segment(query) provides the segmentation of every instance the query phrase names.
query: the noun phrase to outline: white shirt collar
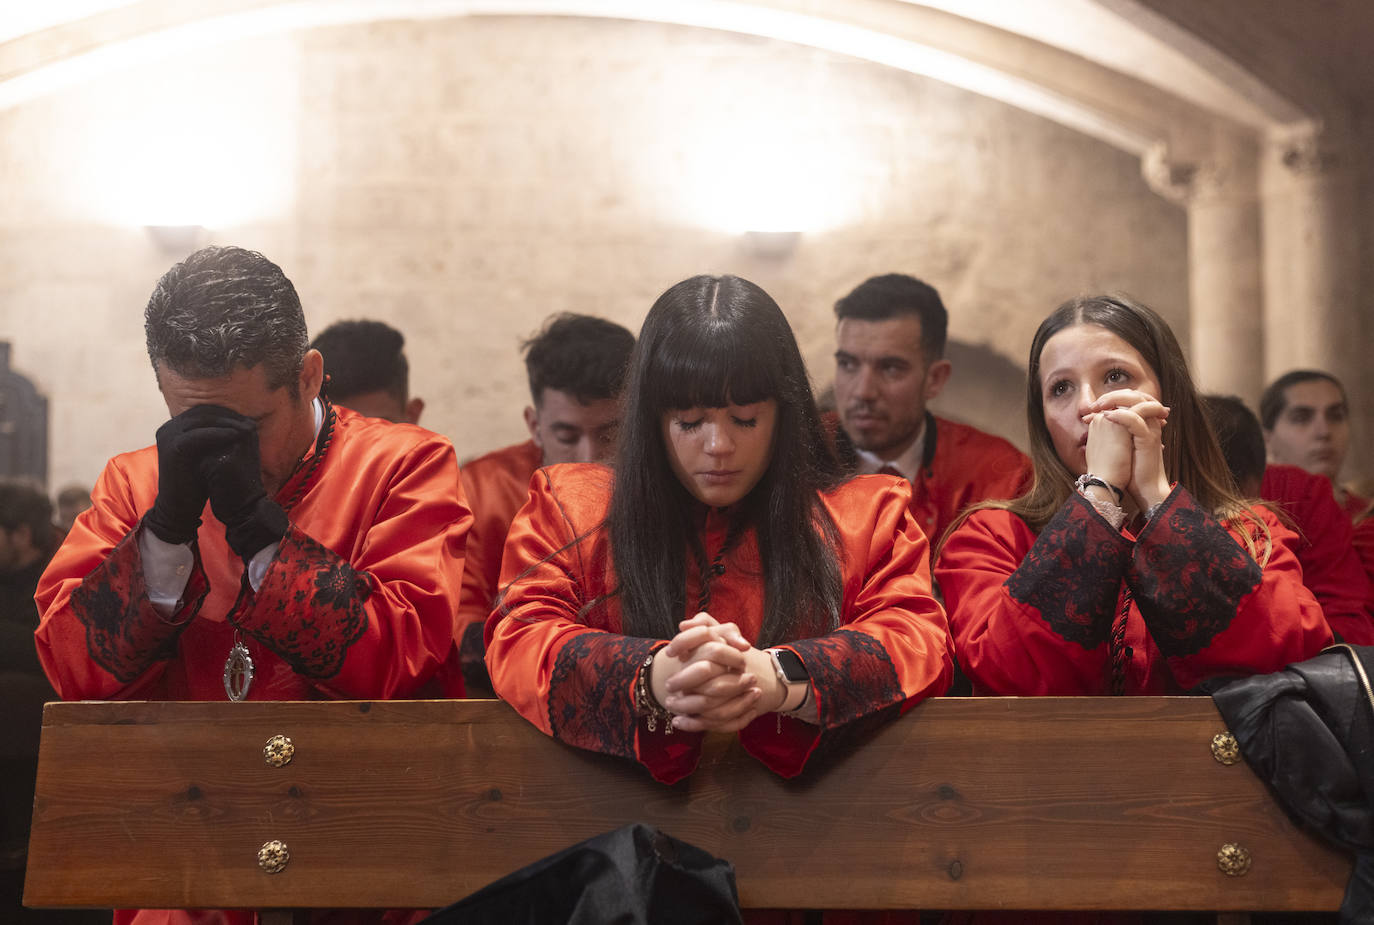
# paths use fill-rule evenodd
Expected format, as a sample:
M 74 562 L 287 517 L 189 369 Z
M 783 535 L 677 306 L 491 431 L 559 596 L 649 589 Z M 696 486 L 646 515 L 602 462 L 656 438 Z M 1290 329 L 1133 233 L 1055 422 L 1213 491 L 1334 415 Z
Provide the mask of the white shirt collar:
M 858 460 L 858 471 L 862 474 L 870 474 L 878 472 L 885 464 L 897 469 L 908 481 L 914 482 L 919 472 L 924 450 L 925 423 L 924 420 L 915 439 L 909 447 L 895 459 L 885 461 L 869 451 L 856 449 Z

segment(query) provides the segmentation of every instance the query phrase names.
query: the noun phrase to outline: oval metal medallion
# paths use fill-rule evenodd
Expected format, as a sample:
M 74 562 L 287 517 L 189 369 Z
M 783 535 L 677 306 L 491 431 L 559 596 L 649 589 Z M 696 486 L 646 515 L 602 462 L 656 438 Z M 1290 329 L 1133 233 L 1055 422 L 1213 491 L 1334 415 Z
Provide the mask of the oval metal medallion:
M 226 694 L 231 701 L 240 702 L 246 698 L 254 678 L 255 669 L 249 650 L 240 642 L 236 642 L 229 654 L 224 666 L 223 681 Z

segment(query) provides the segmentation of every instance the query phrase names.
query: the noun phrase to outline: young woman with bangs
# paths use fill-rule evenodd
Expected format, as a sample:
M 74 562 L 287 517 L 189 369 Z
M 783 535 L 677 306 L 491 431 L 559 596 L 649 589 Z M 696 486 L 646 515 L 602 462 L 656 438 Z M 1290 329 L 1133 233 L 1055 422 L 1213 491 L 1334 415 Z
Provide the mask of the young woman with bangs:
M 1041 323 L 1031 345 L 1026 403 L 1035 482 L 1022 498 L 977 506 L 946 536 L 934 575 L 944 595 L 960 664 L 980 695 L 1166 694 L 1190 691 L 1208 678 L 1269 672 L 1315 654 L 1333 638 L 1318 604 L 1303 584 L 1295 552 L 1297 538 L 1270 510 L 1242 502 L 1201 405 L 1180 346 L 1166 323 L 1151 309 L 1122 298 L 1100 297 L 1068 301 Z
M 496 692 L 542 731 L 570 744 L 635 760 L 663 782 L 674 782 L 694 770 L 706 732 L 738 733 L 748 751 L 780 775 L 797 775 L 814 753 L 839 746 L 874 722 L 897 716 L 924 697 L 945 691 L 952 671 L 947 623 L 929 585 L 927 540 L 907 512 L 909 485 L 880 475 L 845 481 L 829 449 L 794 336 L 777 304 L 759 287 L 737 277 L 698 276 L 671 287 L 651 307 L 631 361 L 615 469 L 591 465 L 554 465 L 536 473 L 528 502 L 511 528 L 503 558 L 503 594 L 486 627 L 487 661 Z

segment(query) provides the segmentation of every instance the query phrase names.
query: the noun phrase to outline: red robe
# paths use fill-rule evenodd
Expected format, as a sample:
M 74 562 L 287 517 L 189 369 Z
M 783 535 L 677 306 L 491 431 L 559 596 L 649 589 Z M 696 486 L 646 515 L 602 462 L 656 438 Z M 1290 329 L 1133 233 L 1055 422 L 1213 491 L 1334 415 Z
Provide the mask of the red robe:
M 945 530 L 966 507 L 985 500 L 1003 500 L 1018 497 L 1030 487 L 1032 475 L 1030 460 L 1008 441 L 970 426 L 926 413 L 922 464 L 912 484 L 911 513 L 933 546 L 937 546 Z M 837 439 L 845 439 L 838 417 L 832 413 L 825 415 L 827 425 L 833 428 Z
M 1371 585 L 1352 543 L 1352 530 L 1348 515 L 1334 498 L 1330 479 L 1295 466 L 1273 464 L 1266 467 L 1260 490 L 1261 499 L 1280 505 L 1300 536 L 1296 551 L 1302 567 L 1303 581 L 1318 600 L 1333 631 L 1341 641 L 1358 645 L 1374 645 L 1374 621 L 1371 617 Z
M 1033 471 L 1029 459 L 1009 442 L 973 427 L 927 414 L 924 461 L 913 485 L 912 512 L 933 546 L 938 544 L 946 529 L 966 507 L 985 500 L 1003 500 L 1018 497 L 1029 488 Z
M 1348 517 L 1353 521 L 1359 519 L 1371 509 L 1371 499 L 1363 497 L 1351 491 L 1345 491 L 1342 506 Z
M 228 548 L 223 529 L 207 505 L 194 549 L 195 558 L 181 609 L 165 620 L 146 598 L 137 528 L 157 494 L 157 452 L 154 446 L 113 458 L 92 490 L 93 510 L 79 519 L 42 577 L 36 597 L 42 616 L 36 636 L 40 660 L 63 699 L 223 700 L 222 670 L 238 628 L 257 669 L 248 700 L 385 699 L 409 696 L 432 675 L 453 642 L 453 607 L 461 581 L 464 541 L 471 517 L 463 499 L 454 452 L 446 439 L 419 428 L 362 417 L 347 409 L 333 409 L 338 419 L 320 465 L 312 470 L 309 457 L 276 495 L 292 522 L 258 592 L 241 593 L 245 563 Z
M 474 519 L 468 535 L 462 586 L 456 618 L 460 654 L 441 670 L 441 683 L 447 694 L 461 696 L 465 688 L 462 677 L 454 683 L 452 676 L 459 672 L 466 676 L 467 685 L 479 692 L 484 685 L 482 627 L 491 611 L 498 588 L 503 550 L 510 525 L 527 498 L 531 476 L 542 463 L 542 450 L 531 439 L 525 442 L 490 452 L 465 464 L 462 474 L 465 491 Z
M 1317 654 L 1333 637 L 1316 599 L 1304 585 L 1295 551 L 1297 537 L 1265 508 L 1254 508 L 1272 536 L 1272 551 L 1263 569 L 1246 551 L 1237 528 L 1224 528 L 1177 486 L 1138 536 L 1114 530 L 1082 497 L 1074 493 L 1038 536 L 1018 517 L 1006 510 L 988 509 L 973 513 L 948 539 L 934 570 L 947 606 L 959 661 L 978 693 L 1001 695 L 1103 695 L 1111 692 L 1114 674 L 1124 681 L 1123 693 L 1155 695 L 1186 692 L 1210 677 L 1266 673 Z
M 583 615 L 583 605 L 617 588 L 603 523 L 610 498 L 611 473 L 602 466 L 571 464 L 540 469 L 531 487 L 530 500 L 511 526 L 502 572 L 507 612 L 496 611 L 486 623 L 487 661 L 496 692 L 542 731 L 570 744 L 639 761 L 660 781 L 673 782 L 691 773 L 698 761 L 703 734 L 651 732 L 633 707 L 632 690 L 639 665 L 664 641 L 621 635 L 619 600 L 613 597 Z M 819 727 L 788 717 L 762 716 L 739 733 L 746 750 L 784 777 L 798 774 L 816 751 L 845 747 L 872 722 L 894 717 L 926 696 L 945 691 L 952 672 L 947 624 L 940 606 L 930 594 L 927 541 L 908 513 L 909 488 L 897 479 L 861 476 L 821 497 L 839 531 L 843 597 L 840 629 L 822 636 L 787 643 L 807 667 L 820 708 Z M 748 530 L 713 571 L 709 612 L 720 621 L 733 621 L 752 643 L 759 635 L 763 606 L 757 544 Z M 708 558 L 721 549 L 727 530 L 726 515 L 712 509 L 706 514 L 702 539 Z M 699 591 L 698 568 L 688 556 L 684 619 L 692 615 Z
M 137 527 L 157 493 L 157 452 L 153 447 L 113 458 L 92 491 L 93 508 L 80 517 L 40 581 L 37 600 L 42 616 L 36 635 L 39 655 L 49 678 L 64 699 L 224 700 L 222 672 L 237 627 L 251 652 L 257 673 L 247 696 L 249 700 L 384 699 L 408 696 L 427 680 L 453 645 L 453 610 L 461 580 L 464 540 L 471 518 L 463 499 L 454 452 L 447 440 L 420 428 L 365 418 L 347 409 L 333 409 L 338 418 L 320 464 L 312 471 L 310 456 L 275 497 L 286 508 L 291 524 L 258 592 L 244 591 L 244 563 L 227 546 L 223 528 L 207 506 L 194 548 L 195 558 L 181 608 L 167 620 L 157 614 L 145 593 Z M 116 922 L 249 923 L 256 916 L 243 910 L 143 910 L 116 912 Z M 331 922 L 377 921 L 382 912 L 334 913 Z M 415 919 L 414 913 L 392 912 L 384 921 Z
M 1355 522 L 1352 532 L 1352 543 L 1370 582 L 1372 591 L 1374 591 L 1374 513 L 1370 513 Z M 1372 594 L 1371 607 L 1374 608 L 1374 594 Z

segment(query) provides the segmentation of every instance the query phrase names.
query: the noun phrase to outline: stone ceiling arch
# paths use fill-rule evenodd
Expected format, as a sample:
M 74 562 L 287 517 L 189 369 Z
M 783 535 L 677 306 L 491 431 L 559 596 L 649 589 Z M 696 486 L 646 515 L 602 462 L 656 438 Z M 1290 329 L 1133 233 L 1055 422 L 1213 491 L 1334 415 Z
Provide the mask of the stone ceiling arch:
M 126 63 L 254 35 L 374 20 L 517 15 L 599 17 L 662 22 L 755 35 L 837 52 L 936 79 L 1045 117 L 1137 156 L 1186 163 L 1202 159 L 1217 145 L 1252 144 L 1266 134 L 1309 116 L 1203 40 L 1154 13 L 1140 0 L 1027 0 L 1011 5 L 979 0 L 671 0 L 207 0 L 192 5 L 157 1 L 87 0 L 104 11 L 23 34 L 0 45 L 0 108 L 11 106 Z M 1057 33 L 1035 28 L 1037 11 L 1088 23 L 1076 40 L 1068 29 Z M 1214 75 L 1209 97 L 1186 89 L 1206 81 L 1203 73 Z M 1145 65 L 1151 48 L 1167 62 L 1153 73 Z

